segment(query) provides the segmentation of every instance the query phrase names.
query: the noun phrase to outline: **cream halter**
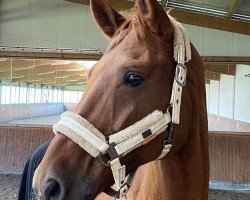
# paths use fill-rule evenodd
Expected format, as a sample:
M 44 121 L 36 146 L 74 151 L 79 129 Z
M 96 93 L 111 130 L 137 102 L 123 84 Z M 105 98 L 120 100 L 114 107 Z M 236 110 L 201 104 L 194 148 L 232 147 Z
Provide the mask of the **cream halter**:
M 113 175 L 118 191 L 113 191 L 115 198 L 119 199 L 122 198 L 126 199 L 126 195 L 134 177 L 130 175 L 126 180 L 126 165 L 121 165 L 120 158 L 123 157 L 135 149 L 143 145 L 145 145 L 152 140 L 158 135 L 164 132 L 169 127 L 169 136 L 164 142 L 162 152 L 158 158 L 159 159 L 163 158 L 170 150 L 172 146 L 172 124 L 179 124 L 182 89 L 186 82 L 187 69 L 184 62 L 188 62 L 191 58 L 191 49 L 189 40 L 186 32 L 182 25 L 174 20 L 170 15 L 169 17 L 174 29 L 174 58 L 177 63 L 175 77 L 172 90 L 172 94 L 169 109 L 164 113 L 158 110 L 155 111 L 134 124 L 114 134 L 110 135 L 108 139 L 98 130 L 91 124 L 87 120 L 76 114 L 68 111 L 63 113 L 59 122 L 53 125 L 53 129 L 55 133 L 61 133 L 63 134 L 76 143 L 93 157 L 99 157 L 104 165 L 111 167 Z

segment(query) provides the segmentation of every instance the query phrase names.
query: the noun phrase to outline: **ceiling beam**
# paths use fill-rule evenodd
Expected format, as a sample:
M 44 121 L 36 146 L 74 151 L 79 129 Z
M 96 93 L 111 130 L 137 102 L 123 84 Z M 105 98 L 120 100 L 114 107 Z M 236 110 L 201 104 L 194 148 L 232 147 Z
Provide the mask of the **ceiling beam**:
M 64 71 L 60 72 L 56 71 L 56 78 L 59 78 L 65 76 L 74 76 L 87 77 L 87 72 L 83 71 L 82 72 L 76 71 L 69 71 L 71 72 Z
M 5 72 L 0 72 L 0 79 L 8 79 L 11 75 L 11 71 L 3 71 Z
M 67 60 L 84 60 L 82 59 L 91 60 L 96 60 L 98 61 L 103 55 L 102 53 L 98 54 L 91 54 L 93 58 L 89 58 L 88 54 L 82 53 L 75 54 L 69 53 L 64 53 L 62 58 L 60 53 L 52 53 L 46 52 L 48 53 L 40 52 L 30 52 L 10 51 L 0 51 L 0 57 L 20 58 L 31 59 L 35 59 L 33 58 L 40 59 L 44 59 L 44 57 L 46 57 L 52 60 L 52 59 Z M 246 64 L 250 64 L 250 56 L 246 57 L 240 56 L 201 56 L 202 59 L 204 63 L 232 63 L 241 64 L 239 63 Z M 3 61 L 0 61 L 0 72 L 1 70 L 1 62 Z
M 177 9 L 171 9 L 169 13 L 173 17 L 179 22 L 208 28 L 220 30 L 237 33 L 248 35 L 250 35 L 250 23 L 237 21 L 226 18 L 221 18 L 202 14 L 194 13 L 189 12 Z M 112 7 L 116 10 L 121 11 L 130 9 L 134 6 L 134 2 L 129 1 L 125 0 L 121 1 L 122 0 L 108 0 L 108 1 Z M 67 0 L 67 1 L 84 4 L 89 5 L 89 1 L 87 0 Z
M 220 74 L 212 72 L 205 72 L 205 79 L 213 80 L 220 81 Z
M 236 70 L 236 64 L 206 64 L 204 65 L 205 67 L 205 71 L 206 71 L 222 74 L 231 75 L 235 76 Z
M 48 52 L 33 52 L 15 51 L 0 51 L 0 57 L 6 57 L 19 58 L 23 58 L 28 59 L 26 58 L 33 59 L 48 59 L 67 60 L 74 60 L 81 59 L 98 60 L 101 58 L 102 54 L 100 53 L 66 53 Z
M 70 64 L 71 62 L 72 61 L 64 60 L 52 60 L 48 59 L 50 60 L 42 59 L 37 59 L 36 58 L 35 63 L 36 66 L 41 65 L 50 65 L 48 64 L 53 65 L 61 65 Z
M 49 78 L 54 79 L 59 79 L 76 78 L 80 79 L 85 78 L 87 77 L 85 73 L 71 73 L 63 72 L 57 73 L 59 72 L 54 72 L 50 74 L 45 74 L 39 75 L 35 74 L 17 75 L 18 74 L 11 76 L 13 77 L 6 77 L 9 79 L 19 78 L 20 82 L 24 81 L 28 81 L 32 80 L 41 79 Z
M 28 78 L 16 78 L 12 79 L 12 83 L 25 82 L 27 82 L 31 84 L 33 83 L 40 84 L 53 85 L 51 86 L 58 84 L 65 84 L 69 83 L 71 85 L 76 82 L 87 82 L 87 78 L 86 77 L 74 76 L 69 76 L 63 79 L 57 79 L 54 77 L 43 77 L 31 76 Z M 50 83 L 52 84 L 49 84 Z
M 64 71 L 50 71 L 41 73 L 37 73 L 34 71 L 25 71 L 21 70 L 23 71 L 12 71 L 1 72 L 0 75 L 0 79 L 11 79 L 18 78 L 20 77 L 23 81 L 28 80 L 36 79 L 37 78 L 48 77 L 60 79 L 67 77 L 73 76 L 81 78 L 83 77 L 87 77 L 87 75 L 86 71 L 68 71 L 70 72 Z
M 62 65 L 71 63 L 70 61 L 64 60 L 54 60 L 38 59 L 11 59 L 12 63 L 11 64 L 12 68 L 17 69 L 21 69 L 26 67 L 35 66 L 53 65 Z
M 35 68 L 34 68 L 36 73 L 45 73 L 51 71 L 77 71 L 81 72 L 82 71 L 86 71 L 86 69 L 74 63 L 69 63 L 71 64 L 55 65 L 43 65 L 35 66 Z
M 2 71 L 6 69 L 7 68 L 8 69 L 10 65 L 11 67 L 11 60 L 9 59 L 5 59 L 1 61 L 0 62 L 0 71 Z
M 195 13 L 192 13 L 180 10 L 175 9 L 171 9 L 170 11 L 170 15 L 172 16 L 178 21 L 182 23 L 187 24 L 203 27 L 208 28 L 225 31 L 237 33 L 241 34 L 250 35 L 250 23 L 237 21 L 228 19 L 226 18 L 222 18 Z
M 65 60 L 52 60 L 36 59 L 38 60 L 30 59 L 17 59 L 9 58 L 4 61 L 0 61 L 0 73 L 1 71 L 10 70 L 23 70 L 30 69 L 36 67 L 36 68 L 48 66 L 49 67 L 52 69 L 54 69 L 54 67 L 59 66 L 58 68 L 62 66 L 66 66 L 68 67 L 70 66 L 75 68 L 84 69 L 84 68 L 74 63 L 71 62 L 73 61 Z M 72 65 L 69 65 L 70 64 Z
M 205 79 L 205 84 L 210 84 L 210 80 L 209 79 Z
M 233 56 L 201 56 L 202 59 L 204 63 L 230 63 L 241 64 L 239 63 L 246 64 L 250 64 L 250 55 L 249 57 Z
M 237 9 L 240 5 L 242 1 L 243 0 L 232 0 L 231 5 L 226 15 L 227 18 L 232 18 L 232 17 L 235 13 Z
M 83 79 L 86 80 L 87 74 L 87 70 L 83 67 L 78 64 L 68 60 L 46 60 L 24 59 L 18 59 L 9 58 L 0 60 L 0 80 L 5 79 L 12 80 L 12 83 L 25 82 L 33 83 L 42 82 L 40 83 L 48 82 L 47 79 L 51 79 L 60 81 L 69 80 L 79 80 Z

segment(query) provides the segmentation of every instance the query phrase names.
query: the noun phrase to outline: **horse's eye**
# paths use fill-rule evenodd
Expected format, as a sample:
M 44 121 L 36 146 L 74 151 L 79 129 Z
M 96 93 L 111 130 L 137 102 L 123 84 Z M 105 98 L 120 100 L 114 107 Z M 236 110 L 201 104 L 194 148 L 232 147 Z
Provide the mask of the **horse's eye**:
M 134 87 L 140 86 L 143 82 L 144 80 L 142 76 L 135 72 L 128 72 L 125 76 L 125 80 L 124 80 L 126 85 L 128 85 Z

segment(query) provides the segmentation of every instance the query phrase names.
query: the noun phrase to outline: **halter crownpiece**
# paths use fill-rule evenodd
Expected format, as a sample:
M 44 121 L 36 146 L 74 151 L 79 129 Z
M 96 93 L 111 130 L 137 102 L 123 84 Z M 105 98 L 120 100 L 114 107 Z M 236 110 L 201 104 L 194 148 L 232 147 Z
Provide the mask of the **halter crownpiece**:
M 126 180 L 126 165 L 121 165 L 120 158 L 123 157 L 135 149 L 143 145 L 145 145 L 154 139 L 160 134 L 164 132 L 168 129 L 168 136 L 166 140 L 164 140 L 162 152 L 158 158 L 161 159 L 171 150 L 173 140 L 172 136 L 173 124 L 179 124 L 182 90 L 186 83 L 187 69 L 184 63 L 191 60 L 191 48 L 187 33 L 180 23 L 176 22 L 170 15 L 169 17 L 174 29 L 174 58 L 177 63 L 175 76 L 173 84 L 171 99 L 169 107 L 165 113 L 158 110 L 155 111 L 134 124 L 118 132 L 111 135 L 107 138 L 89 122 L 87 120 L 76 114 L 68 111 L 63 113 L 59 122 L 53 125 L 53 129 L 54 133 L 60 133 L 66 136 L 77 144 L 93 157 L 99 157 L 101 162 L 107 167 L 111 167 L 117 190 L 110 189 L 106 193 L 115 197 L 115 199 L 126 199 L 126 195 L 133 181 L 134 172 L 130 174 Z

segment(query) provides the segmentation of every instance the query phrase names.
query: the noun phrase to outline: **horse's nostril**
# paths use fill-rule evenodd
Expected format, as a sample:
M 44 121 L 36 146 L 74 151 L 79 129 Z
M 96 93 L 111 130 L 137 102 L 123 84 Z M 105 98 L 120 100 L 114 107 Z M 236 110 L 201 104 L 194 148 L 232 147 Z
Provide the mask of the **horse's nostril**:
M 46 200 L 58 200 L 62 199 L 63 188 L 62 187 L 58 181 L 54 179 L 49 179 L 46 183 L 44 187 L 44 196 Z

